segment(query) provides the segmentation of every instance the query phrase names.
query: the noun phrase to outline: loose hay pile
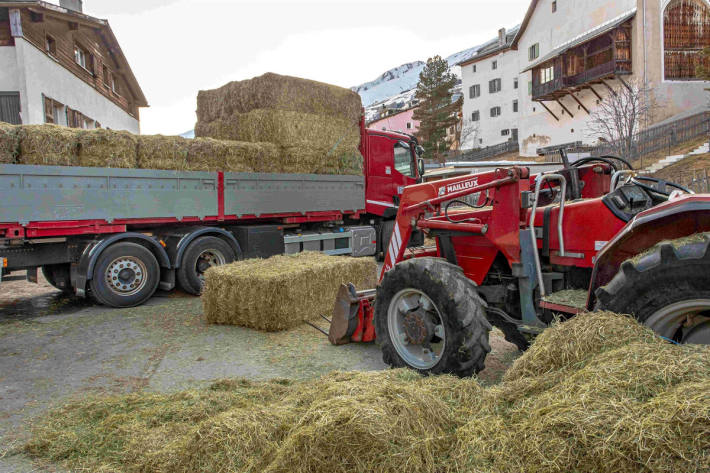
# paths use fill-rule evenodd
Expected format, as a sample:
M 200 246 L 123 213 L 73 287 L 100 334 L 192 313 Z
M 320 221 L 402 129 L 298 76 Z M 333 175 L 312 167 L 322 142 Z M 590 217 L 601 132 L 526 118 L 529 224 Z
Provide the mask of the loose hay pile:
M 377 285 L 376 263 L 372 259 L 328 256 L 318 252 L 308 252 L 295 255 L 281 255 L 266 259 L 251 259 L 209 269 L 205 276 L 205 286 L 202 296 L 205 316 L 209 323 L 236 325 L 269 331 L 285 330 L 332 311 L 335 295 L 341 284 L 350 282 L 361 288 L 371 288 Z
M 361 107 L 360 97 L 353 91 L 335 86 L 298 78 L 269 73 L 250 80 L 230 83 L 216 90 L 202 91 L 198 94 L 198 121 L 195 128 L 195 136 L 250 142 L 269 142 L 280 146 L 275 166 L 283 172 L 297 172 L 331 174 L 359 174 L 362 170 L 362 157 L 359 152 Z
M 422 378 L 412 372 L 401 370 L 372 373 L 337 373 L 310 381 L 253 383 L 238 380 L 217 382 L 208 389 L 167 395 L 142 394 L 77 401 L 43 416 L 33 428 L 34 437 L 23 449 L 32 456 L 65 463 L 73 469 L 93 471 L 238 472 L 492 472 L 697 472 L 710 470 L 710 347 L 670 346 L 628 318 L 611 313 L 586 314 L 548 330 L 515 365 L 500 385 L 483 389 L 476 380 L 445 377 Z

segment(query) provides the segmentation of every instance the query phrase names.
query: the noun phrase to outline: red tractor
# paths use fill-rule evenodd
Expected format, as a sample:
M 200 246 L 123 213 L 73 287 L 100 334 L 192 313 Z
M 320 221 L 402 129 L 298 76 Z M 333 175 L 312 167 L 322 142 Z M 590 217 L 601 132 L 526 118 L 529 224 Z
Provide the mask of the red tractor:
M 357 292 L 352 285 L 342 287 L 337 299 L 329 336 L 333 344 L 378 340 L 385 362 L 392 366 L 412 368 L 424 373 L 450 373 L 465 376 L 481 371 L 490 348 L 487 336 L 493 325 L 499 328 L 508 340 L 524 350 L 531 336 L 541 332 L 560 314 L 569 317 L 586 310 L 606 310 L 632 315 L 668 340 L 678 343 L 710 343 L 710 240 L 703 232 L 710 232 L 710 195 L 697 195 L 682 186 L 619 169 L 624 160 L 608 156 L 567 163 L 561 171 L 530 176 L 528 168 L 516 167 L 409 186 L 404 191 L 377 290 Z M 408 249 L 409 239 L 416 228 L 437 239 L 435 247 Z

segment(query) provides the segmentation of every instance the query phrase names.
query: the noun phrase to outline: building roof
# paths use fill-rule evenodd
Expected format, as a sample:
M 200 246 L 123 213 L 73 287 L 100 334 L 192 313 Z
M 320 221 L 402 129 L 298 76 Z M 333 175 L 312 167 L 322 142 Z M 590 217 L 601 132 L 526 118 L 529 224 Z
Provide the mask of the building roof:
M 456 64 L 456 65 L 463 66 L 472 64 L 503 51 L 511 48 L 512 43 L 518 32 L 521 25 L 517 25 L 506 32 L 506 41 L 505 45 L 500 45 L 498 37 L 483 44 L 472 56 Z
M 525 68 L 522 72 L 525 72 L 547 62 L 573 48 L 607 33 L 635 16 L 636 12 L 636 7 L 616 17 L 595 27 L 558 46 L 544 56 Z
M 539 2 L 539 0 L 532 0 L 530 5 L 527 11 L 523 21 L 511 45 L 511 49 L 517 49 L 519 41 L 526 30 L 529 23 L 537 5 Z
M 148 102 L 122 50 L 118 41 L 109 24 L 108 20 L 96 18 L 82 13 L 40 0 L 0 0 L 0 6 L 10 8 L 24 8 L 87 26 L 96 30 L 97 34 L 105 44 L 108 50 L 119 66 L 119 72 L 123 74 L 131 93 L 135 98 L 137 107 L 148 107 Z

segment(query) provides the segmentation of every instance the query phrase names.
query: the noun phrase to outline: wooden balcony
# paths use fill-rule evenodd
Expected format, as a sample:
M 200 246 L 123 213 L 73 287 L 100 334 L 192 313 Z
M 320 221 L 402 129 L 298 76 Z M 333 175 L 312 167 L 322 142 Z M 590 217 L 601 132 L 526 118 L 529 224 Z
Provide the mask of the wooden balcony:
M 599 84 L 606 79 L 611 79 L 617 76 L 631 74 L 631 65 L 630 61 L 611 61 L 593 67 L 575 75 L 559 77 L 549 82 L 543 84 L 533 85 L 532 95 L 534 101 L 554 101 L 564 96 L 595 84 Z

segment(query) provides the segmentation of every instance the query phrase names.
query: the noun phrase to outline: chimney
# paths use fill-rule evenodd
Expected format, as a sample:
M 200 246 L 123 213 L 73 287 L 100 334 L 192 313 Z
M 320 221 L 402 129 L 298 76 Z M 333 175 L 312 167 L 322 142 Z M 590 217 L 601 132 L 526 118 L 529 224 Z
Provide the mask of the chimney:
M 504 47 L 506 44 L 507 43 L 506 38 L 506 30 L 505 28 L 501 28 L 499 31 L 499 45 L 500 47 Z
M 83 0 L 60 0 L 59 3 L 61 7 L 81 13 L 83 12 Z

